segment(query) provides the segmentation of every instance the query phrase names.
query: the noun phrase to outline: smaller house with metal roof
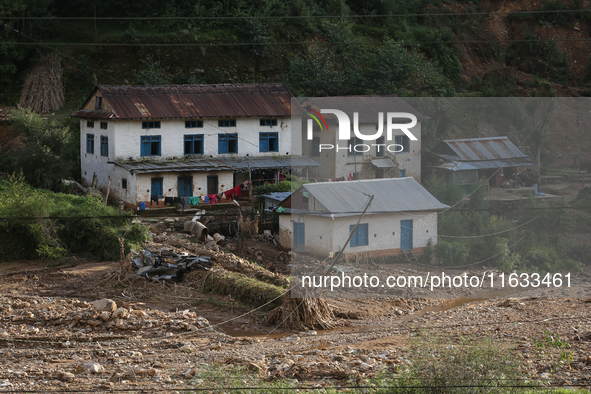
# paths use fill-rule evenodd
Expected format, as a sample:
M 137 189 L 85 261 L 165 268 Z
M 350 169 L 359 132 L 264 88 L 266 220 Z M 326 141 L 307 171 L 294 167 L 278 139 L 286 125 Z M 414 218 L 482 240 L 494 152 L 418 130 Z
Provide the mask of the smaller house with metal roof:
M 437 242 L 437 213 L 449 207 L 440 202 L 416 181 L 413 177 L 334 182 L 308 183 L 303 185 L 281 204 L 284 208 L 291 208 L 291 214 L 279 216 L 280 244 L 295 251 L 325 256 L 344 248 L 344 254 L 350 256 L 365 254 L 372 257 L 395 255 L 405 251 L 421 252 L 430 240 L 434 246 Z M 347 240 L 354 228 L 361 215 L 360 223 L 347 244 Z M 367 206 L 366 214 L 362 215 Z M 372 196 L 371 204 L 367 207 Z
M 109 190 L 112 197 L 134 207 L 138 206 L 162 204 L 158 199 L 218 195 L 228 190 L 230 198 L 240 192 L 235 189 L 250 180 L 254 184 L 278 181 L 291 173 L 292 169 L 318 165 L 315 161 L 302 155 L 301 146 L 291 135 L 291 100 L 293 96 L 283 84 L 220 84 L 214 85 L 117 86 L 97 85 L 80 110 L 71 116 L 80 118 L 82 183 L 89 185 L 94 181 L 102 191 Z
M 443 140 L 430 151 L 426 151 L 424 157 L 425 163 L 424 167 L 426 174 L 435 173 L 438 177 L 443 176 L 447 180 L 459 185 L 469 185 L 484 179 L 488 181 L 490 188 L 500 188 L 507 180 L 512 187 L 516 183 L 515 174 L 519 173 L 523 167 L 534 166 L 533 161 L 505 136 L 496 137 L 449 140 Z

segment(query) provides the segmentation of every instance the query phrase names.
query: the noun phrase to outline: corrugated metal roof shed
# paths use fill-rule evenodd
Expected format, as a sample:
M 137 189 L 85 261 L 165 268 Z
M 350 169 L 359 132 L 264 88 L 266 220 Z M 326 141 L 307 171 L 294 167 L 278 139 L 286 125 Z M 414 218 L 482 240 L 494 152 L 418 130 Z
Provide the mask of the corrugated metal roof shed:
M 276 192 L 272 193 L 268 193 L 263 195 L 263 197 L 276 201 L 280 201 L 280 202 L 284 200 L 291 195 L 291 192 Z
M 336 216 L 356 216 L 362 213 L 371 195 L 375 196 L 367 212 L 369 214 L 377 214 L 401 212 L 432 211 L 442 210 L 450 207 L 441 203 L 425 189 L 412 177 L 405 178 L 391 178 L 336 182 L 311 183 L 305 184 L 300 189 L 307 191 L 326 208 L 329 212 L 318 212 L 306 211 L 310 214 L 319 214 L 323 216 L 332 214 Z
M 205 85 L 120 86 L 106 85 L 99 85 L 90 97 L 98 90 L 111 107 L 116 119 L 172 119 L 179 118 L 192 119 L 201 118 L 283 116 L 291 116 L 291 101 L 292 95 L 283 84 L 227 84 Z M 88 117 L 88 111 L 78 111 L 72 116 Z
M 505 135 L 501 137 L 480 138 L 470 139 L 445 140 L 440 143 L 448 146 L 457 156 L 454 160 L 465 161 L 477 161 L 486 160 L 509 159 L 525 158 L 529 157 L 518 149 Z M 448 150 L 444 150 L 439 145 L 433 149 L 434 153 L 444 153 Z
M 454 171 L 477 170 L 484 169 L 508 168 L 526 166 L 530 166 L 534 165 L 533 161 L 527 158 L 524 159 L 516 160 L 505 160 L 507 161 L 499 160 L 487 161 L 467 162 L 463 162 L 457 161 L 443 164 L 434 168 L 437 168 Z
M 304 167 L 315 167 L 320 165 L 307 156 L 286 156 L 284 157 L 248 157 L 226 158 L 204 158 L 189 160 L 162 161 L 144 162 L 112 162 L 116 165 L 125 169 L 134 174 L 165 172 L 200 171 L 229 170 L 246 170 L 250 167 L 252 169 L 279 168 Z

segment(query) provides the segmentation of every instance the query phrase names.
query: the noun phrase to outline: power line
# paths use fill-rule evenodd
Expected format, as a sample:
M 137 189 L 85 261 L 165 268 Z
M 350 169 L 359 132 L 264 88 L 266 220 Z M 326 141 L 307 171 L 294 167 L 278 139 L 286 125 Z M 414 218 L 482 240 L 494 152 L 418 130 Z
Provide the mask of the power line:
M 161 17 L 66 17 L 52 16 L 36 17 L 0 16 L 1 19 L 10 20 L 46 20 L 50 21 L 59 20 L 165 20 L 238 20 L 251 19 L 256 20 L 297 19 L 314 19 L 365 18 L 419 17 L 424 16 L 470 16 L 493 15 L 502 15 L 557 14 L 587 12 L 591 11 L 586 9 L 572 9 L 568 10 L 530 10 L 482 12 L 445 12 L 423 13 L 376 14 L 329 15 L 318 15 L 264 16 L 183 16 Z
M 203 43 L 102 43 L 82 43 L 70 42 L 71 43 L 60 42 L 1 42 L 5 45 L 32 45 L 55 46 L 94 46 L 117 47 L 143 47 L 147 46 L 168 47 L 216 47 L 239 46 L 264 46 L 268 45 L 272 46 L 289 45 L 333 45 L 337 46 L 352 45 L 364 45 L 368 46 L 375 45 L 403 45 L 407 46 L 429 44 L 463 44 L 486 43 L 497 43 L 501 42 L 506 43 L 535 42 L 590 42 L 591 38 L 576 38 L 572 39 L 564 38 L 553 38 L 549 39 L 522 39 L 498 40 L 458 40 L 436 41 L 404 41 L 382 42 L 324 42 L 314 41 L 270 42 L 265 43 L 255 42 L 245 42 Z

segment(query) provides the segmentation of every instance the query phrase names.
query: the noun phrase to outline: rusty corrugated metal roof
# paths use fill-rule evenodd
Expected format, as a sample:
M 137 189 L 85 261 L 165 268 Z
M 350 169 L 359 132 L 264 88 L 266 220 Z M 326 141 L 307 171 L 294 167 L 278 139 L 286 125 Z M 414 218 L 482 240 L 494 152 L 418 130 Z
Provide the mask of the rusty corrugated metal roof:
M 111 119 L 115 118 L 114 114 L 109 112 L 99 111 L 80 110 L 75 113 L 74 113 L 70 116 L 83 118 L 98 119 Z
M 115 119 L 141 119 L 208 118 L 240 117 L 291 116 L 291 101 L 292 95 L 283 84 L 226 84 L 204 85 L 166 85 L 154 86 L 100 85 L 96 88 L 113 110 Z M 88 111 L 78 111 L 72 116 L 86 117 Z
M 453 159 L 461 161 L 501 160 L 508 159 L 526 158 L 529 157 L 518 149 L 505 135 L 501 137 L 479 138 L 469 139 L 447 140 L 442 141 L 438 146 L 433 149 L 433 153 L 440 153 L 442 157 L 447 153 L 452 153 L 442 145 L 446 145 L 458 157 L 453 157 Z

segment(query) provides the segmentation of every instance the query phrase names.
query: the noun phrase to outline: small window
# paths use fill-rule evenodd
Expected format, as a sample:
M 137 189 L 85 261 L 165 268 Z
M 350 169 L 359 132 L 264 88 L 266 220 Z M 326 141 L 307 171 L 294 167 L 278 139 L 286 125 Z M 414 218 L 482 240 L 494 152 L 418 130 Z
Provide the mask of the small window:
M 106 122 L 101 121 L 100 124 L 100 128 L 103 129 L 107 129 L 108 127 L 108 123 Z
M 352 247 L 365 246 L 369 244 L 368 239 L 368 224 L 366 223 L 364 224 L 359 224 L 357 228 L 353 234 L 350 241 L 350 246 Z M 350 232 L 352 232 L 356 225 L 350 225 Z
M 320 138 L 318 137 L 313 137 L 311 145 L 311 156 L 320 156 Z
M 218 153 L 222 154 L 225 153 L 238 153 L 238 138 L 236 133 L 231 134 L 218 134 Z
M 143 121 L 142 124 L 142 129 L 160 129 L 161 127 L 161 122 L 159 121 Z
M 352 137 L 348 142 L 348 145 L 350 150 L 347 155 L 350 156 L 362 156 L 364 152 L 360 151 L 356 151 L 354 146 L 361 145 L 362 143 L 361 139 L 356 137 Z M 358 149 L 362 149 L 361 147 Z
M 94 154 L 94 134 L 87 134 L 86 137 L 86 153 Z
M 204 134 L 200 134 L 196 135 L 184 135 L 184 155 L 190 155 L 203 154 L 203 144 Z
M 161 156 L 161 136 L 141 136 L 141 156 Z
M 102 109 L 102 97 L 98 96 L 96 96 L 95 99 L 95 110 L 99 110 Z
M 260 145 L 260 152 L 278 152 L 278 132 L 267 132 L 265 133 L 260 133 L 259 143 Z
M 381 137 L 379 137 L 376 141 L 376 157 L 385 157 L 385 152 L 386 148 L 385 143 L 385 137 L 383 136 Z
M 87 128 L 94 128 L 94 121 L 87 121 Z
M 306 207 L 304 208 L 307 208 L 307 204 L 309 203 L 309 192 L 302 192 L 302 200 L 303 204 L 306 204 Z
M 236 127 L 236 120 L 219 120 L 218 123 L 218 127 Z
M 404 135 L 399 135 L 401 136 L 395 136 L 395 143 L 397 146 L 395 147 L 396 153 L 409 153 L 410 151 L 410 140 L 408 136 Z
M 203 128 L 203 121 L 199 120 L 194 120 L 196 121 L 185 121 L 185 128 Z
M 399 172 L 399 177 L 402 178 L 406 177 L 406 169 L 400 169 Z
M 277 126 L 277 119 L 260 119 L 260 126 Z
M 100 139 L 100 155 L 108 157 L 108 137 L 104 136 L 101 136 Z
M 127 189 L 127 179 L 123 178 L 121 180 L 121 185 L 122 189 Z

